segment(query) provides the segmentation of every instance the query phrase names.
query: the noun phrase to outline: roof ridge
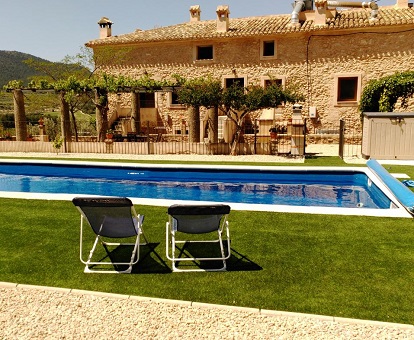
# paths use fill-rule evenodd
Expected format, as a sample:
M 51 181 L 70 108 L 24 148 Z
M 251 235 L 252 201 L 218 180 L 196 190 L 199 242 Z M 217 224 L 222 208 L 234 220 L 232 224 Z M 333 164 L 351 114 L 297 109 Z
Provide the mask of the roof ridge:
M 238 18 L 230 18 L 230 29 L 226 32 L 218 32 L 216 26 L 216 19 L 205 20 L 194 22 L 189 21 L 177 24 L 144 30 L 138 29 L 133 32 L 101 39 L 92 40 L 86 44 L 89 46 L 154 42 L 167 41 L 198 40 L 219 38 L 226 37 L 244 37 L 274 35 L 329 30 L 363 29 L 383 26 L 414 25 L 414 8 L 398 8 L 400 9 L 385 7 L 387 8 L 380 8 L 376 20 L 371 20 L 371 10 L 358 8 L 350 10 L 337 11 L 334 17 L 327 19 L 326 23 L 326 27 L 316 26 L 313 19 L 312 11 L 306 11 L 307 19 L 301 22 L 300 26 L 296 27 L 289 25 L 291 21 L 291 15 L 287 14 L 271 14 L 267 15 Z

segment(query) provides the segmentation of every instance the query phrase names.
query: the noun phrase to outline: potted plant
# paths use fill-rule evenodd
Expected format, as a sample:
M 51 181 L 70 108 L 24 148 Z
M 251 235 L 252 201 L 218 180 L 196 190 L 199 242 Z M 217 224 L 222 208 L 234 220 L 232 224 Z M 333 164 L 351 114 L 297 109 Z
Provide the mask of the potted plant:
M 276 127 L 273 127 L 269 129 L 270 134 L 270 138 L 273 139 L 277 139 L 277 133 L 278 131 Z
M 287 126 L 280 123 L 279 123 L 269 129 L 271 139 L 277 139 L 280 134 L 282 134 L 282 135 L 287 133 Z
M 113 139 L 113 131 L 112 129 L 108 129 L 106 132 L 106 139 Z
M 53 141 L 52 140 L 52 145 L 55 150 L 56 150 L 56 154 L 58 154 L 63 144 L 63 138 L 61 138 L 61 137 L 57 135 Z

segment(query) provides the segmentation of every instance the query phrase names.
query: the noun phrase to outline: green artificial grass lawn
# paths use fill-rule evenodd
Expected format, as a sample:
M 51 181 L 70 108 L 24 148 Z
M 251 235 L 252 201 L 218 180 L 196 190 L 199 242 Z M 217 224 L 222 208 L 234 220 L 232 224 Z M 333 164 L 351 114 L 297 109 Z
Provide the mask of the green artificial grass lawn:
M 167 219 L 166 207 L 137 206 L 137 211 L 145 216 L 144 229 L 154 251 L 149 251 L 148 247 L 141 247 L 141 260 L 130 275 L 104 274 L 83 274 L 83 266 L 79 260 L 79 229 L 80 215 L 71 202 L 38 200 L 0 199 L 2 210 L 0 217 L 0 281 L 117 293 L 288 311 L 404 323 L 414 323 L 414 291 L 412 287 L 414 280 L 414 227 L 412 219 L 254 212 L 233 211 L 229 214 L 232 256 L 228 262 L 228 272 L 192 273 L 171 273 L 170 265 L 165 256 L 165 223 Z
M 136 295 L 307 313 L 414 324 L 414 245 L 414 226 L 413 219 L 345 216 L 233 211 L 229 214 L 232 255 L 228 263 L 228 271 L 217 273 L 171 273 L 171 267 L 165 256 L 165 224 L 167 216 L 165 207 L 137 206 L 137 211 L 145 215 L 144 230 L 151 244 L 152 251 L 147 247 L 141 247 L 141 260 L 130 275 L 105 274 L 83 274 L 83 266 L 79 260 L 79 231 L 80 215 L 71 202 L 39 200 L 0 199 L 2 210 L 0 217 L 0 281 Z M 347 166 L 339 157 L 316 157 L 306 160 L 305 165 L 320 166 Z M 389 172 L 405 173 L 414 179 L 414 166 L 384 165 Z

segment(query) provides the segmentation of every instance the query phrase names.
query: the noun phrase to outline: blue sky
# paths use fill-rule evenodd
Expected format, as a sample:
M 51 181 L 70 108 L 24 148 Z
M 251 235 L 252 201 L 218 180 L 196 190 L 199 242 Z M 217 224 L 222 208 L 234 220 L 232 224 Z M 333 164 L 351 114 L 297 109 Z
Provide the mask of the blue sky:
M 230 6 L 230 17 L 234 18 L 261 15 L 278 14 L 286 14 L 291 13 L 293 0 L 158 0 L 154 1 L 148 0 L 6 0 L 0 0 L 0 50 L 12 50 L 31 54 L 52 61 L 60 61 L 67 55 L 74 56 L 87 41 L 98 38 L 99 30 L 97 23 L 100 18 L 105 16 L 114 22 L 112 30 L 113 35 L 117 35 L 132 32 L 138 28 L 145 30 L 161 26 L 166 26 L 189 21 L 189 9 L 191 5 L 200 4 L 202 20 L 214 19 L 217 6 L 225 4 Z M 382 6 L 395 4 L 397 0 L 380 0 L 378 5 Z

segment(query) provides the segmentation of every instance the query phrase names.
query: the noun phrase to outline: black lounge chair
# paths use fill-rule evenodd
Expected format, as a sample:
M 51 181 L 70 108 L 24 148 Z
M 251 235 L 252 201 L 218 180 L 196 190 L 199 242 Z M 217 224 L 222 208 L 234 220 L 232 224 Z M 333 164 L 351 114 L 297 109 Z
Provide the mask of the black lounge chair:
M 137 214 L 132 203 L 128 198 L 112 197 L 77 197 L 73 199 L 73 204 L 77 207 L 81 214 L 80 233 L 80 261 L 85 264 L 85 273 L 131 273 L 132 267 L 139 261 L 140 247 L 140 239 L 141 234 L 146 242 L 142 244 L 148 244 L 143 231 L 142 227 L 144 216 Z M 83 229 L 84 219 L 88 222 L 96 236 L 92 248 L 89 253 L 87 260 L 83 260 Z M 111 256 L 108 246 L 113 247 L 127 246 L 132 247 L 131 257 L 129 261 L 113 262 Z M 102 244 L 110 261 L 100 260 L 99 261 L 93 260 L 94 254 L 98 243 Z M 108 242 L 107 239 L 126 239 L 128 238 L 135 238 L 135 243 Z M 109 265 L 115 268 L 114 270 L 100 269 L 94 269 L 95 266 L 101 268 Z M 128 268 L 121 270 L 117 270 L 121 265 Z
M 227 205 L 216 204 L 214 205 L 173 205 L 168 208 L 169 220 L 166 224 L 166 254 L 168 259 L 172 261 L 172 268 L 174 272 L 185 271 L 226 271 L 226 261 L 230 256 L 230 242 L 229 225 L 227 218 L 231 208 Z M 193 256 L 185 249 L 186 245 L 195 245 L 199 247 L 205 246 L 212 243 L 218 243 L 219 247 L 217 255 L 212 257 L 204 256 L 201 257 Z M 210 233 L 217 233 L 217 239 L 207 239 L 207 235 L 202 239 L 191 237 L 191 240 L 177 239 L 184 234 L 202 235 Z M 201 261 L 219 261 L 223 264 L 216 268 L 207 267 L 203 269 L 201 265 Z M 181 262 L 189 264 L 189 261 L 197 265 L 197 268 L 191 267 L 186 269 L 176 266 Z M 223 242 L 223 231 L 225 231 L 224 240 L 226 243 L 226 251 Z M 179 255 L 175 256 L 177 251 L 179 251 Z
M 123 142 L 124 138 L 123 138 L 122 134 L 114 134 L 113 137 L 114 142 Z

